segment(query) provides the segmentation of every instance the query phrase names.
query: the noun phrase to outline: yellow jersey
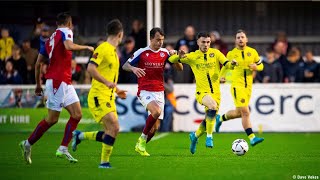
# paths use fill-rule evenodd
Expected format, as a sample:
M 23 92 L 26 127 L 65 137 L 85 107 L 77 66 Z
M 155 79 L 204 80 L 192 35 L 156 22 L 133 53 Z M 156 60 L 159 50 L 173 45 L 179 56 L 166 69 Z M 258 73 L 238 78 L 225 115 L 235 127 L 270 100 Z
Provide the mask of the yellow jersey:
M 229 51 L 227 55 L 227 59 L 230 61 L 235 60 L 238 62 L 238 65 L 233 68 L 231 80 L 232 82 L 232 86 L 237 87 L 241 87 L 248 88 L 252 87 L 253 79 L 253 75 L 252 77 L 253 72 L 250 68 L 249 70 L 249 65 L 255 63 L 258 65 L 258 70 L 262 70 L 263 68 L 263 64 L 262 64 L 259 56 L 256 50 L 250 47 L 246 46 L 243 51 L 237 48 L 232 49 L 234 50 Z
M 198 50 L 185 55 L 187 56 L 184 58 L 179 59 L 179 55 L 174 55 L 169 58 L 169 61 L 173 63 L 181 62 L 182 63 L 188 64 L 191 68 L 194 74 L 196 82 L 196 91 L 199 92 L 204 92 L 211 93 L 220 94 L 220 81 L 219 77 L 220 71 L 220 63 L 224 65 L 226 65 L 228 62 L 227 58 L 218 50 L 217 49 L 209 48 L 207 52 L 205 53 L 199 50 Z
M 97 65 L 97 70 L 101 76 L 102 76 L 108 81 L 115 83 L 117 83 L 118 80 L 119 68 L 120 65 L 118 56 L 116 50 L 116 48 L 109 43 L 107 42 L 103 42 L 105 43 L 100 44 L 95 50 L 91 59 L 90 58 L 90 63 Z M 92 79 L 92 85 L 89 94 L 90 97 L 104 97 L 108 100 L 112 100 L 116 99 L 114 94 L 116 89 L 114 88 L 109 88 L 104 84 L 94 79 Z

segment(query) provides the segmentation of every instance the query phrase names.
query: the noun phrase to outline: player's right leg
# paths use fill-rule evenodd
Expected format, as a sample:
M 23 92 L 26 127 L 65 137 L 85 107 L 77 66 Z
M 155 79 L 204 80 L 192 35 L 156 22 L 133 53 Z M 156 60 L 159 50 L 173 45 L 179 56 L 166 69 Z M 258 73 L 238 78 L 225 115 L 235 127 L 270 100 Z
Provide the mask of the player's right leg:
M 248 106 L 244 106 L 246 107 L 240 107 L 236 108 L 239 109 L 241 113 L 242 120 L 242 124 L 245 131 L 247 135 L 250 140 L 250 144 L 253 146 L 254 146 L 264 141 L 264 138 L 256 137 L 254 133 L 253 134 L 252 126 L 250 120 L 250 111 Z
M 82 117 L 81 107 L 79 99 L 73 86 L 72 85 L 68 85 L 63 82 L 62 82 L 60 86 L 62 87 L 63 91 L 63 104 L 65 108 L 69 113 L 70 117 L 66 125 L 63 138 L 59 147 L 56 152 L 56 156 L 61 158 L 62 157 L 66 157 L 66 158 L 69 162 L 74 163 L 78 162 L 78 160 L 73 157 L 69 152 L 68 150 L 68 146 L 70 142 L 72 139 L 72 133 L 76 128 Z

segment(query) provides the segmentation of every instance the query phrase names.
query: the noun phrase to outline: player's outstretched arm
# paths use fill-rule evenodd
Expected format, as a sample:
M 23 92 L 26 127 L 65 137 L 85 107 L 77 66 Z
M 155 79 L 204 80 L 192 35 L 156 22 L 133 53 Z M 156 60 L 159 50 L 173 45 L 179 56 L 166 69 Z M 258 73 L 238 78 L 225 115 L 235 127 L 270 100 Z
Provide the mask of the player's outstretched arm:
M 97 65 L 93 64 L 94 63 L 89 63 L 87 69 L 88 73 L 92 76 L 91 77 L 100 82 L 106 85 L 107 87 L 112 88 L 116 87 L 116 84 L 112 82 L 107 81 L 104 77 L 100 75 L 96 68 L 97 68 Z
M 65 48 L 68 50 L 76 51 L 83 50 L 88 50 L 92 52 L 94 51 L 94 48 L 92 46 L 88 46 L 80 45 L 76 44 L 69 40 L 65 40 L 64 43 Z
M 142 77 L 146 75 L 145 71 L 144 70 L 146 69 L 140 69 L 142 68 L 135 67 L 131 65 L 130 64 L 128 61 L 122 66 L 122 69 L 129 72 L 133 72 L 138 78 Z
M 41 81 L 40 76 L 41 66 L 46 60 L 47 62 L 47 58 L 41 54 L 39 52 L 35 66 L 35 76 L 36 84 L 35 93 L 37 96 L 41 96 L 43 92 L 43 90 L 41 86 Z

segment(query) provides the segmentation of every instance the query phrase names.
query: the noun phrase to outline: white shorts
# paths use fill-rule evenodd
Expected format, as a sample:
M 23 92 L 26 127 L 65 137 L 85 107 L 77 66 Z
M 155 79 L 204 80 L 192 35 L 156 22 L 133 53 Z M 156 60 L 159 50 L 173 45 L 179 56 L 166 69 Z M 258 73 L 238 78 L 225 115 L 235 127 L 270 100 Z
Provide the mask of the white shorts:
M 54 87 L 53 80 L 51 79 L 47 79 L 46 82 L 46 90 L 47 100 L 46 104 L 48 109 L 54 110 L 57 111 L 61 111 L 63 106 L 64 107 L 65 107 L 76 102 L 79 102 L 79 99 L 73 85 L 69 85 L 64 82 L 61 82 L 61 84 L 55 84 L 56 87 Z
M 162 120 L 164 115 L 164 108 L 165 102 L 164 95 L 164 91 L 155 92 L 149 91 L 141 90 L 139 95 L 138 98 L 141 104 L 147 109 L 147 105 L 152 101 L 154 101 L 158 104 L 161 109 L 161 115 L 160 113 L 159 119 Z M 150 115 L 151 114 L 148 110 L 148 114 Z

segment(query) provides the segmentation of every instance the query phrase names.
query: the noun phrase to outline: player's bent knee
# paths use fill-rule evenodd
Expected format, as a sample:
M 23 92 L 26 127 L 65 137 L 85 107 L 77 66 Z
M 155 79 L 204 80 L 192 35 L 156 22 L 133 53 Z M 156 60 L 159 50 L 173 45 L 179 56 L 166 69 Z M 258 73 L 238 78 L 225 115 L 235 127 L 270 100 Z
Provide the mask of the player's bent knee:
M 217 110 L 213 109 L 209 109 L 207 112 L 207 116 L 211 118 L 213 118 L 216 114 Z
M 80 120 L 82 117 L 82 113 L 78 113 L 76 114 L 75 114 L 71 117 L 78 120 Z
M 160 108 L 156 110 L 152 112 L 151 111 L 152 116 L 156 119 L 158 119 L 161 113 L 161 109 Z
M 244 117 L 246 117 L 250 115 L 250 112 L 246 110 L 242 110 L 241 112 L 241 116 Z

